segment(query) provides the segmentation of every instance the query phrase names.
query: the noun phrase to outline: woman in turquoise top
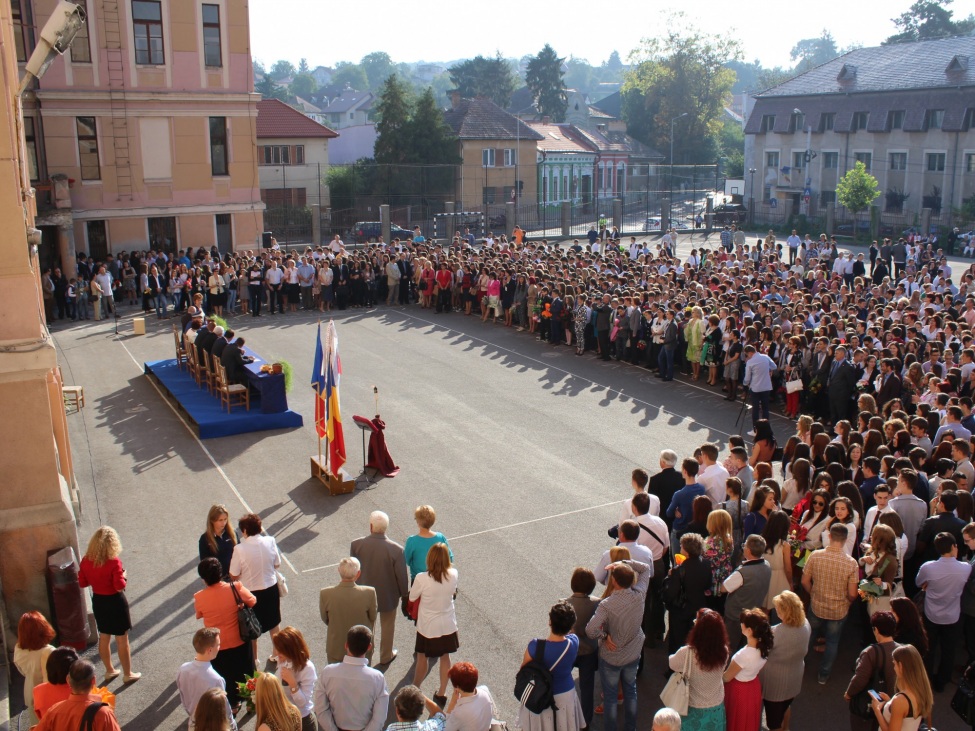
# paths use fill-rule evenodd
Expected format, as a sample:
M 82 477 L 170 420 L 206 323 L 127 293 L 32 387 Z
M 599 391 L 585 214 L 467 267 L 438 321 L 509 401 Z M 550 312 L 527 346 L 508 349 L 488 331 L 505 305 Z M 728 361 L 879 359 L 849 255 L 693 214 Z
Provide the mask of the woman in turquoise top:
M 436 513 L 430 505 L 422 505 L 416 509 L 414 516 L 418 527 L 418 534 L 408 537 L 404 546 L 405 560 L 410 572 L 411 584 L 417 575 L 427 571 L 426 560 L 427 554 L 431 546 L 437 543 L 442 543 L 446 545 L 452 563 L 454 558 L 447 539 L 441 533 L 430 531 L 436 520 Z

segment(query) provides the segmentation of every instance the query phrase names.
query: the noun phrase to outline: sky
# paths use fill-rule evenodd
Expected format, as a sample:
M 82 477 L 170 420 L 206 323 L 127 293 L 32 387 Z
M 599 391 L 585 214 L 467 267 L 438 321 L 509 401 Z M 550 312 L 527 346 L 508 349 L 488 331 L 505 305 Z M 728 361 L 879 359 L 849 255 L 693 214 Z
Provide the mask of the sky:
M 905 11 L 914 0 L 802 0 L 798 2 L 697 0 L 693 3 L 665 3 L 658 0 L 577 0 L 474 3 L 469 0 L 360 0 L 356 2 L 323 2 L 319 0 L 250 0 L 250 20 L 253 57 L 269 66 L 282 57 L 296 65 L 303 56 L 311 66 L 332 66 L 339 61 L 357 61 L 373 51 L 386 51 L 394 62 L 449 61 L 500 52 L 506 57 L 533 55 L 549 42 L 559 55 L 586 58 L 594 65 L 604 62 L 615 49 L 624 61 L 642 39 L 659 31 L 671 9 L 684 5 L 688 21 L 709 34 L 730 31 L 742 42 L 746 61 L 760 60 L 764 66 L 792 66 L 789 52 L 798 39 L 819 36 L 824 28 L 830 31 L 841 49 L 855 43 L 865 46 L 877 45 L 896 30 L 890 18 Z M 955 0 L 951 7 L 957 19 L 975 11 L 975 0 Z M 283 11 L 292 16 L 293 22 L 282 22 Z

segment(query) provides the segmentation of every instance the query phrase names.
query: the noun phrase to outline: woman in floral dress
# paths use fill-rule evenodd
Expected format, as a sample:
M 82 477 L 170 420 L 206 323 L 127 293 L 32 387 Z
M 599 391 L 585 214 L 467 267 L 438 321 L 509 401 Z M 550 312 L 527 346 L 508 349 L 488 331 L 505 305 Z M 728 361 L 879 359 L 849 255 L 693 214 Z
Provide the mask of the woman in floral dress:
M 588 306 L 588 297 L 585 295 L 579 295 L 577 299 L 576 306 L 573 312 L 573 321 L 576 338 L 576 354 L 579 356 L 583 355 L 585 344 L 585 328 L 589 321 L 591 310 Z
M 712 575 L 712 588 L 706 592 L 707 606 L 723 613 L 724 596 L 719 593 L 718 589 L 724 581 L 733 571 L 735 567 L 733 560 L 734 549 L 733 528 L 730 514 L 721 508 L 713 511 L 708 515 L 707 524 L 708 536 L 705 540 L 703 557 L 710 567 Z

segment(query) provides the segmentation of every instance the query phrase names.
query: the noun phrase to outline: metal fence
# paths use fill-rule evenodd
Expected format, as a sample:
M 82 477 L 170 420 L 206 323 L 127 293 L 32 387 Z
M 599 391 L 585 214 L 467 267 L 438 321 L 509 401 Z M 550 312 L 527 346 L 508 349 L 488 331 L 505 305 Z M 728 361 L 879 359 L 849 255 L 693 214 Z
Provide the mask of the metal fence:
M 358 222 L 380 222 L 380 205 L 390 205 L 390 223 L 409 230 L 418 225 L 425 237 L 446 238 L 467 227 L 477 236 L 510 234 L 516 223 L 533 238 L 560 238 L 565 234 L 582 239 L 601 217 L 607 219 L 609 228 L 616 225 L 624 236 L 659 232 L 664 219 L 680 230 L 688 230 L 703 225 L 709 200 L 720 203 L 724 184 L 717 165 L 632 167 L 627 176 L 604 182 L 623 186 L 624 192 L 609 190 L 584 191 L 574 182 L 560 189 L 573 191 L 567 200 L 545 200 L 544 169 L 531 168 L 539 183 L 528 189 L 544 191 L 541 197 L 513 193 L 513 205 L 502 202 L 478 203 L 463 199 L 460 178 L 466 171 L 462 166 L 383 166 L 372 164 L 358 164 L 332 168 L 320 178 L 325 181 L 315 206 L 310 198 L 307 205 L 269 205 L 265 213 L 265 230 L 272 231 L 280 245 L 313 244 L 315 229 L 314 217 L 318 215 L 321 239 L 324 243 L 337 233 L 348 243 Z M 442 215 L 450 211 L 475 213 L 469 217 Z M 568 220 L 564 221 L 563 204 L 568 203 Z M 491 193 L 492 201 L 511 200 Z

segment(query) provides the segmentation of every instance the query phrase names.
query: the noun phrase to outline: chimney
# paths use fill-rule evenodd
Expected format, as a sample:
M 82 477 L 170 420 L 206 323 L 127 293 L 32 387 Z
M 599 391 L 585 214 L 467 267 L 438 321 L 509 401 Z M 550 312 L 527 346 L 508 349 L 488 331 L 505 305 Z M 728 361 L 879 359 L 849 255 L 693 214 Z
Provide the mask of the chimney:
M 456 109 L 459 107 L 461 100 L 461 95 L 459 89 L 453 89 L 448 92 L 450 96 L 451 106 L 452 109 Z

